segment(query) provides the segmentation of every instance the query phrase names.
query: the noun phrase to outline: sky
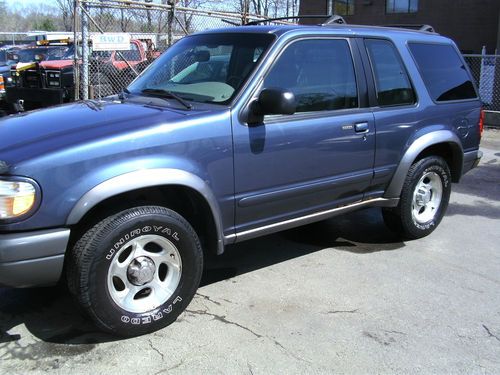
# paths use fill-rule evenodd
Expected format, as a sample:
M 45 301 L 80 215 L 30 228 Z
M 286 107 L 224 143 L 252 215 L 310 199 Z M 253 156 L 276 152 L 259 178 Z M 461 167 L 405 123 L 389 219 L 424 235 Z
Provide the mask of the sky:
M 19 4 L 20 5 L 35 5 L 39 4 L 50 5 L 54 3 L 53 1 L 49 0 L 5 0 L 5 3 L 10 6 Z

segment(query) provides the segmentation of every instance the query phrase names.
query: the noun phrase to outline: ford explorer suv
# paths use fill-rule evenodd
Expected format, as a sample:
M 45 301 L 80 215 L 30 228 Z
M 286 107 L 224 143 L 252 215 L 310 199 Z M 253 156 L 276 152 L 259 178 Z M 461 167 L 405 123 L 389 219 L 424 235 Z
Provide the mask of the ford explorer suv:
M 244 26 L 204 32 L 185 37 L 172 46 L 120 94 L 100 101 L 83 101 L 0 119 L 0 284 L 13 288 L 55 284 L 63 279 L 83 310 L 103 330 L 126 337 L 153 332 L 173 322 L 191 301 L 198 287 L 206 254 L 221 254 L 227 245 L 368 207 L 380 207 L 387 226 L 409 241 L 429 235 L 442 220 L 449 201 L 452 184 L 477 165 L 482 155 L 479 149 L 482 127 L 481 102 L 467 66 L 453 41 L 434 33 L 377 27 L 334 25 L 326 26 Z

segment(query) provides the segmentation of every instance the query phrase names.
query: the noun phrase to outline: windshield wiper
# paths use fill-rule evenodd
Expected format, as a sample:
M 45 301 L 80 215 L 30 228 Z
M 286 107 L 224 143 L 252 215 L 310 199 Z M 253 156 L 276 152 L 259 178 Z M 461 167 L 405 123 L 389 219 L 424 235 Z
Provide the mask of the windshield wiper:
M 141 91 L 141 93 L 155 95 L 162 98 L 171 98 L 176 100 L 180 103 L 187 109 L 191 109 L 192 105 L 182 98 L 176 94 L 172 92 L 167 90 L 159 89 L 146 88 Z
M 123 88 L 118 94 L 118 99 L 122 102 L 124 102 L 126 98 L 126 95 L 124 94 L 130 94 L 130 92 L 127 88 Z

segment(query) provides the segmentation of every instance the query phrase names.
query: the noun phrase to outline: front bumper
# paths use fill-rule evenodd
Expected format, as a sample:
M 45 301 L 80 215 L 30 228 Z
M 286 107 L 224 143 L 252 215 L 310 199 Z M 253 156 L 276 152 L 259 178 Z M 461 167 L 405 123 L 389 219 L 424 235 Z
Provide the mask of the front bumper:
M 464 152 L 463 165 L 462 174 L 464 174 L 476 167 L 479 163 L 483 155 L 482 151 L 478 150 L 474 150 L 476 151 Z
M 59 280 L 61 276 L 64 262 L 64 257 L 69 239 L 70 233 L 70 229 L 55 229 L 32 232 L 5 234 L 0 234 L 0 286 L 9 287 L 23 287 L 44 286 L 56 284 Z

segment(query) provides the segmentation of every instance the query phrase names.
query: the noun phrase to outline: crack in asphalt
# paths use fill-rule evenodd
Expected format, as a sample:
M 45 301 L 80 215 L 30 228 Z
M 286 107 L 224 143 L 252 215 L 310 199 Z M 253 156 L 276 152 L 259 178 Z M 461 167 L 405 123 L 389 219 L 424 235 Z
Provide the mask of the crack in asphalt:
M 175 369 L 181 366 L 185 363 L 185 360 L 183 358 L 181 361 L 173 366 L 166 368 L 164 368 L 156 372 L 154 375 L 158 375 L 162 374 L 167 373 L 170 371 Z
M 289 356 L 290 356 L 295 359 L 301 361 L 311 364 L 312 362 L 302 358 L 298 356 L 291 352 L 286 348 L 279 342 L 275 339 L 267 336 L 265 337 L 272 341 L 273 341 L 274 344 L 279 347 Z
M 358 309 L 354 309 L 352 310 L 335 310 L 327 311 L 326 314 L 330 314 L 345 313 L 356 313 L 360 310 Z
M 382 330 L 387 333 L 392 333 L 402 335 L 406 335 L 408 334 L 400 331 L 392 330 Z
M 197 295 L 208 301 L 213 303 L 219 306 L 221 306 L 221 303 L 210 298 L 209 296 L 198 293 L 195 294 Z
M 166 370 L 169 371 L 170 371 L 175 369 L 183 365 L 185 361 L 183 358 L 180 362 L 171 367 Z
M 491 332 L 489 328 L 486 325 L 482 324 L 483 327 L 490 337 L 494 338 L 498 341 L 500 342 L 500 338 Z
M 396 343 L 396 340 L 392 337 L 388 335 L 386 336 L 388 337 L 383 337 L 375 333 L 367 332 L 368 331 L 363 331 L 363 335 L 369 338 L 382 345 L 387 346 L 391 345 L 392 343 Z
M 268 336 L 261 335 L 255 332 L 249 328 L 242 325 L 236 322 L 231 321 L 226 319 L 226 315 L 219 315 L 211 313 L 205 310 L 189 310 L 187 309 L 184 311 L 193 315 L 207 315 L 218 321 L 222 322 L 222 323 L 236 326 L 250 333 L 258 338 L 264 338 L 269 340 L 274 343 L 274 345 L 278 347 L 289 356 L 297 360 L 305 362 L 310 364 L 311 362 L 307 360 L 296 355 L 283 346 L 280 342 L 273 338 Z
M 254 375 L 253 370 L 251 365 L 247 360 L 247 366 L 249 371 L 251 375 Z
M 152 340 L 153 339 L 150 339 L 148 340 L 150 348 L 160 355 L 162 359 L 163 362 L 165 360 L 165 356 L 164 353 L 163 353 L 157 348 L 153 345 Z
M 261 338 L 265 336 L 263 336 L 256 333 L 247 327 L 244 326 L 236 322 L 230 321 L 226 319 L 226 317 L 227 316 L 214 314 L 204 310 L 188 310 L 186 309 L 185 311 L 192 314 L 197 315 L 206 315 L 210 316 L 214 319 L 229 325 L 234 325 L 249 332 L 258 338 Z

